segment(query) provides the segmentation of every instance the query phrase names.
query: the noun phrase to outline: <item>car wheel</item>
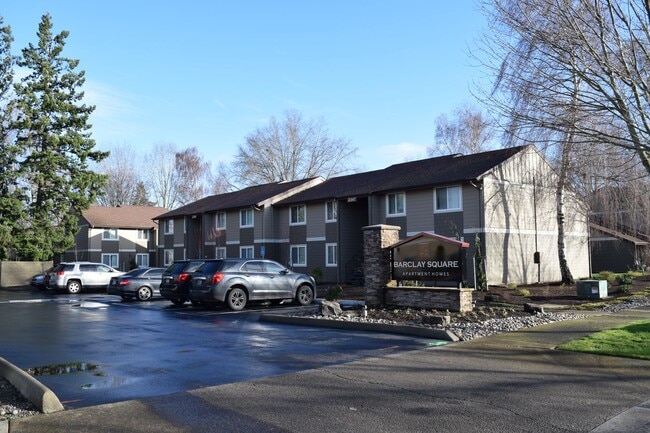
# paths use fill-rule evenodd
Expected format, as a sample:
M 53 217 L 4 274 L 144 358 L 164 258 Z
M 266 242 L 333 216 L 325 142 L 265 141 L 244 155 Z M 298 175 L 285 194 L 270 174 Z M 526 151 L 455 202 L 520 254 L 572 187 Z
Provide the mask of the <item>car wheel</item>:
M 152 297 L 152 291 L 149 287 L 143 286 L 137 289 L 136 295 L 138 300 L 141 301 L 146 301 L 151 299 Z
M 242 310 L 245 306 L 247 302 L 247 294 L 243 289 L 239 288 L 234 288 L 228 293 L 226 298 L 227 302 L 229 308 L 234 311 L 238 311 Z
M 78 294 L 81 290 L 82 286 L 80 282 L 78 281 L 72 280 L 74 281 L 68 281 L 67 286 L 66 284 L 66 289 L 69 294 Z
M 171 299 L 171 301 L 174 305 L 178 305 L 179 306 L 184 304 L 185 302 L 185 300 L 178 298 L 176 299 Z
M 303 283 L 298 289 L 296 293 L 296 297 L 295 299 L 298 304 L 302 306 L 306 306 L 312 303 L 314 297 L 314 293 L 313 289 L 309 286 Z
M 128 301 L 132 300 L 133 297 L 129 295 L 121 295 L 121 297 L 124 301 Z

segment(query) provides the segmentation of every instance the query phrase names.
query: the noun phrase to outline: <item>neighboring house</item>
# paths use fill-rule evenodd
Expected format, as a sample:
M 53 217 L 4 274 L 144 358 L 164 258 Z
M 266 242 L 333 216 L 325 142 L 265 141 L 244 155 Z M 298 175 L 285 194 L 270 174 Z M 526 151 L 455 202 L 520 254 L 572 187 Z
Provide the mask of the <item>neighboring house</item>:
M 468 155 L 451 155 L 397 164 L 384 169 L 333 178 L 257 186 L 231 193 L 208 197 L 157 217 L 161 226 L 159 248 L 165 263 L 179 258 L 261 256 L 276 260 L 297 270 L 315 275 L 320 281 L 329 283 L 360 282 L 362 277 L 362 228 L 369 225 L 384 224 L 400 226 L 400 239 L 422 232 L 430 232 L 470 242 L 465 275 L 467 285 L 474 286 L 473 261 L 476 237 L 480 237 L 489 284 L 525 284 L 539 281 L 554 282 L 560 279 L 557 248 L 558 235 L 555 187 L 556 174 L 533 145 Z M 574 277 L 589 277 L 588 229 L 582 205 L 567 191 L 564 199 L 565 209 L 566 254 Z M 282 185 L 287 186 L 280 195 L 274 191 Z
M 319 177 L 305 180 L 274 183 L 249 187 L 239 191 L 210 196 L 157 216 L 161 228 L 158 241 L 158 259 L 161 264 L 167 265 L 176 260 L 195 258 L 247 257 L 261 257 L 272 258 L 287 263 L 276 249 L 282 241 L 276 238 L 277 226 L 273 204 L 290 195 L 321 183 L 323 179 Z
M 392 165 L 386 169 L 334 178 L 277 203 L 279 219 L 287 222 L 280 227 L 279 237 L 288 239 L 294 266 L 301 266 L 307 271 L 322 269 L 324 281 L 341 282 L 354 280 L 362 259 L 361 228 L 368 225 L 385 224 L 399 226 L 401 239 L 423 232 L 431 232 L 470 243 L 465 276 L 467 285 L 474 286 L 473 261 L 476 237 L 480 236 L 489 284 L 519 284 L 558 281 L 560 276 L 557 248 L 558 235 L 555 188 L 556 176 L 551 167 L 533 145 L 468 155 L 451 155 Z M 588 232 L 585 213 L 580 203 L 566 191 L 565 195 L 566 253 L 574 277 L 589 277 Z M 541 260 L 535 264 L 536 251 Z
M 639 238 L 607 227 L 591 223 L 590 228 L 591 264 L 592 272 L 596 273 L 602 271 L 621 272 L 627 272 L 633 270 L 645 269 L 650 253 L 649 249 L 650 241 Z
M 105 207 L 101 206 L 92 206 L 83 213 L 79 220 L 80 229 L 75 238 L 75 247 L 65 252 L 63 256 L 63 261 L 89 261 L 103 263 L 121 270 L 128 270 L 135 266 L 157 266 L 156 248 L 157 240 L 157 223 L 152 219 L 167 210 L 161 207 L 131 206 Z

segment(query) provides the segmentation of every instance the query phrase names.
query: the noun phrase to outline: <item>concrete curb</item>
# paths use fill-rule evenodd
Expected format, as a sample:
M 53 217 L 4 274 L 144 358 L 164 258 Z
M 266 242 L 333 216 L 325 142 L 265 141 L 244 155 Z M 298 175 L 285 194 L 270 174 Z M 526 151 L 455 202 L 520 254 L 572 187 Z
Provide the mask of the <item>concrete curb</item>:
M 39 409 L 43 413 L 50 413 L 64 410 L 63 406 L 56 395 L 50 389 L 46 387 L 37 380 L 23 370 L 4 359 L 0 357 L 0 375 L 6 379 L 27 399 Z
M 303 317 L 266 314 L 262 314 L 259 320 L 265 322 L 290 324 L 310 326 L 326 327 L 340 329 L 351 329 L 367 331 L 406 335 L 428 338 L 432 338 L 445 341 L 455 342 L 459 341 L 458 336 L 447 330 L 435 329 L 423 327 L 401 325 L 359 322 Z

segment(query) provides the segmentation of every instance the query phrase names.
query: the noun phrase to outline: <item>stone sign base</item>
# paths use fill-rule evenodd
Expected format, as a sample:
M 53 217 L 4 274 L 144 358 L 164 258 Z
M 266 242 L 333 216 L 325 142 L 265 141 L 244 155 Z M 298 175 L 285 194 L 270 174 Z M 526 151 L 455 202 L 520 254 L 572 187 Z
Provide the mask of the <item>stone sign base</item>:
M 412 308 L 446 310 L 457 312 L 470 312 L 473 308 L 473 302 L 472 294 L 474 290 L 470 288 L 450 288 L 428 287 L 420 287 L 400 286 L 398 287 L 385 287 L 384 302 L 387 305 L 395 305 Z

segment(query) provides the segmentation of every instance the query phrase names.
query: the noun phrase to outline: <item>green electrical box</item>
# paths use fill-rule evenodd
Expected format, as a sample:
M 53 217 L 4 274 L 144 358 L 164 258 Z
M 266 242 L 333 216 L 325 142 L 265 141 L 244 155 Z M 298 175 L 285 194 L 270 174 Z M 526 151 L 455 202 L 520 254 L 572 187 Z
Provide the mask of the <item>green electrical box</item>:
M 602 299 L 608 297 L 608 286 L 606 280 L 581 280 L 576 282 L 577 295 L 579 298 L 583 298 Z

